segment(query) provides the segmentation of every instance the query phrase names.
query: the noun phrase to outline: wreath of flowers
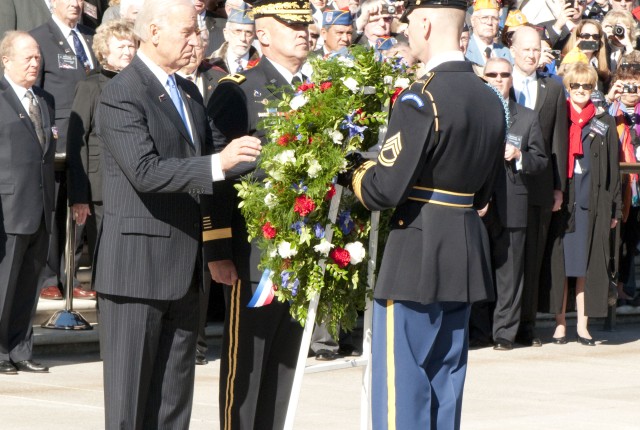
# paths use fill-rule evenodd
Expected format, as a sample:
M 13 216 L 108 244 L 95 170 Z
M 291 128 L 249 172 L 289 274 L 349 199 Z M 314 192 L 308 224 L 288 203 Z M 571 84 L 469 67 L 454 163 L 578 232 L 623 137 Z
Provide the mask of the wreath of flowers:
M 355 150 L 365 150 L 377 144 L 380 128 L 386 124 L 390 100 L 410 85 L 409 70 L 398 61 L 378 61 L 373 51 L 357 45 L 340 54 L 329 58 L 318 57 L 311 60 L 313 80 L 304 83 L 294 92 L 287 88 L 281 89 L 281 97 L 269 103 L 266 116 L 261 125 L 266 131 L 268 142 L 263 148 L 257 171 L 236 185 L 241 199 L 240 208 L 246 220 L 250 238 L 256 240 L 262 251 L 260 269 L 268 271 L 277 299 L 290 302 L 291 315 L 303 325 L 306 319 L 309 302 L 316 292 L 320 293 L 316 320 L 324 323 L 335 336 L 340 327 L 349 330 L 354 326 L 358 311 L 363 309 L 368 291 L 366 279 L 368 237 L 370 230 L 370 213 L 348 192 L 342 193 L 336 222 L 329 222 L 329 207 L 335 192 L 335 177 L 346 168 L 345 154 Z M 327 228 L 332 230 L 332 241 L 327 240 Z M 319 264 L 320 260 L 325 262 L 325 272 Z

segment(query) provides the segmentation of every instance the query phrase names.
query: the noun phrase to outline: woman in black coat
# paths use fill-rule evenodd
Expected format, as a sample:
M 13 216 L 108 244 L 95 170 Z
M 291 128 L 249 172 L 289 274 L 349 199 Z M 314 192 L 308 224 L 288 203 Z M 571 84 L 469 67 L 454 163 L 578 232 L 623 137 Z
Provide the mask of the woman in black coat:
M 98 227 L 102 218 L 102 172 L 100 160 L 102 148 L 95 130 L 95 111 L 102 89 L 116 74 L 130 63 L 136 53 L 137 46 L 133 32 L 133 24 L 125 20 L 114 20 L 100 26 L 93 40 L 93 50 L 101 66 L 100 73 L 92 75 L 85 80 L 78 83 L 70 117 L 67 145 L 67 161 L 69 182 L 68 195 L 76 223 L 81 226 L 86 223 L 89 248 L 92 256 Z
M 568 179 L 564 197 L 564 203 L 558 218 L 562 219 L 562 229 L 553 247 L 552 262 L 552 281 L 550 295 L 550 311 L 556 314 L 556 327 L 553 343 L 566 344 L 566 321 L 565 317 L 569 278 L 575 278 L 576 286 L 577 332 L 579 343 L 591 346 L 596 345 L 588 330 L 588 317 L 601 317 L 606 315 L 609 280 L 610 244 L 610 233 L 621 217 L 621 208 L 618 137 L 615 122 L 612 117 L 603 111 L 598 111 L 590 100 L 591 94 L 597 83 L 598 76 L 592 66 L 582 63 L 575 63 L 565 69 L 563 82 L 569 94 L 568 106 L 569 118 L 569 148 L 567 172 Z

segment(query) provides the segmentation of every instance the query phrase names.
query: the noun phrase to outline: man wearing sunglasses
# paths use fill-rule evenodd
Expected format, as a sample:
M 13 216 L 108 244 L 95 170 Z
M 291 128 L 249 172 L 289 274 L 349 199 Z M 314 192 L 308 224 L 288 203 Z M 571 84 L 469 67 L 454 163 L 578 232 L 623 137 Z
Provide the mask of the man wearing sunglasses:
M 518 103 L 536 111 L 538 114 L 544 142 L 544 151 L 550 161 L 544 170 L 537 175 L 529 177 L 527 183 L 529 195 L 526 238 L 524 284 L 520 326 L 516 341 L 522 344 L 532 346 L 541 346 L 541 342 L 535 333 L 535 325 L 538 302 L 538 288 L 546 240 L 551 219 L 552 211 L 558 211 L 562 203 L 566 174 L 568 132 L 566 100 L 563 87 L 551 77 L 537 73 L 541 52 L 541 42 L 539 33 L 532 27 L 520 27 L 514 33 L 511 51 L 514 59 L 513 82 L 515 99 Z
M 488 58 L 495 57 L 507 58 L 510 61 L 512 61 L 511 55 L 508 48 L 494 41 L 498 33 L 499 13 L 500 4 L 495 0 L 479 0 L 474 3 L 474 11 L 471 18 L 472 32 L 467 48 L 465 56 L 467 60 L 480 66 L 484 66 Z
M 544 151 L 544 144 L 537 114 L 532 110 L 518 104 L 509 96 L 512 86 L 512 65 L 504 58 L 490 58 L 485 66 L 484 79 L 493 86 L 508 100 L 511 122 L 507 135 L 504 156 L 504 165 L 498 171 L 492 198 L 485 208 L 478 211 L 484 222 L 489 235 L 493 269 L 495 274 L 496 301 L 494 305 L 488 302 L 475 303 L 472 307 L 470 326 L 470 342 L 486 342 L 492 335 L 495 350 L 512 350 L 520 321 L 520 309 L 524 279 L 524 257 L 527 220 L 528 192 L 525 184 L 526 176 L 540 172 L 547 166 L 547 157 Z M 493 315 L 490 308 L 494 308 Z

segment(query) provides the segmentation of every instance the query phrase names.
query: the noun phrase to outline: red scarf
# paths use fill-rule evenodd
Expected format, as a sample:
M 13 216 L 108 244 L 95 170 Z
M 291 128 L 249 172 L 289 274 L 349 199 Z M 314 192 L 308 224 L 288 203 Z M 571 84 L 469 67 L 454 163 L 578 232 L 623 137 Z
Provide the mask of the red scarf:
M 595 115 L 595 107 L 591 101 L 583 108 L 581 112 L 577 112 L 574 108 L 570 100 L 567 100 L 570 125 L 569 130 L 569 147 L 567 173 L 567 178 L 572 178 L 574 173 L 575 157 L 583 155 L 582 136 L 582 130 L 590 121 Z

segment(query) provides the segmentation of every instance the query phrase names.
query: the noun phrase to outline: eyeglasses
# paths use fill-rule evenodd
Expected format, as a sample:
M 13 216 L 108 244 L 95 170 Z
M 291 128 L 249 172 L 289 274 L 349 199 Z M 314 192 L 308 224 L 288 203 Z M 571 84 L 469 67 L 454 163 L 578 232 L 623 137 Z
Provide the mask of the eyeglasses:
M 487 72 L 483 75 L 489 78 L 496 78 L 499 76 L 502 78 L 507 78 L 511 77 L 511 73 L 509 72 Z
M 491 24 L 496 23 L 500 20 L 499 19 L 498 17 L 490 16 L 479 16 L 478 19 L 481 23 L 486 24 Z
M 581 33 L 579 35 L 578 33 L 578 38 L 582 39 L 587 40 L 591 39 L 595 41 L 599 40 L 600 36 L 599 34 Z
M 594 86 L 593 84 L 588 84 L 574 83 L 570 83 L 569 86 L 571 90 L 576 90 L 580 88 L 581 87 L 585 90 L 589 91 L 593 90 Z

